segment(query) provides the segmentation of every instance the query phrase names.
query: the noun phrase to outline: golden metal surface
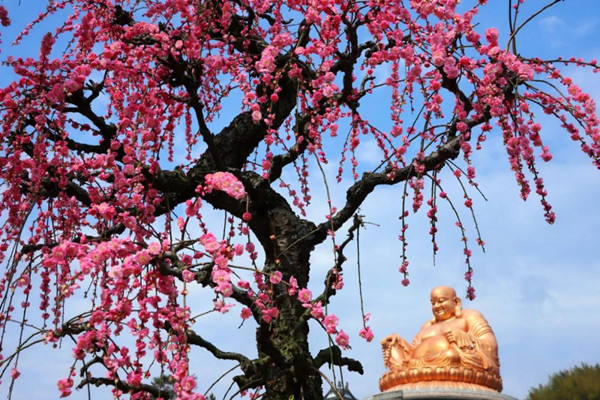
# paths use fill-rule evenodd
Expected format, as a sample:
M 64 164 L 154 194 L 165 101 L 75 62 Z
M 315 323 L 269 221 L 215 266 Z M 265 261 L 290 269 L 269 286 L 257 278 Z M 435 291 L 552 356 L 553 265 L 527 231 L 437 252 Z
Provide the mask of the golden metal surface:
M 430 298 L 434 317 L 425 323 L 410 344 L 397 334 L 389 335 L 381 341 L 385 366 L 390 370 L 380 378 L 380 391 L 403 389 L 412 389 L 434 387 L 474 389 L 497 391 L 502 391 L 502 381 L 500 376 L 497 341 L 491 328 L 481 313 L 475 310 L 462 309 L 461 302 L 453 288 L 445 286 L 438 286 L 432 290 Z

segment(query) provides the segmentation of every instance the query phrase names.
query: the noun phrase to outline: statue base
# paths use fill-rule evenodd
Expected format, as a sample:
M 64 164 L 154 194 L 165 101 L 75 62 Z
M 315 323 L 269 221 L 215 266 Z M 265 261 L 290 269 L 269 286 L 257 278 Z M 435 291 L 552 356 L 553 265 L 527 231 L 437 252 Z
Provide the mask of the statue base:
M 450 388 L 429 388 L 425 389 L 409 389 L 388 391 L 365 398 L 364 400 L 438 400 L 517 400 L 516 398 L 499 393 L 486 390 L 448 389 Z
M 456 390 L 482 390 L 497 393 L 501 392 L 502 388 L 502 380 L 497 371 L 490 371 L 472 368 L 461 365 L 437 366 L 422 365 L 418 366 L 411 366 L 400 368 L 387 372 L 380 378 L 379 387 L 382 392 L 394 390 L 406 390 L 436 388 L 440 388 Z

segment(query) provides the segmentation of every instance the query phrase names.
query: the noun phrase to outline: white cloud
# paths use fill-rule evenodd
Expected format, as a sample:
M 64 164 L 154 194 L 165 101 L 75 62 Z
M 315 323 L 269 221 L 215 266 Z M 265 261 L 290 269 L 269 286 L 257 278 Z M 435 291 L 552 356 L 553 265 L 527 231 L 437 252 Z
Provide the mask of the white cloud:
M 550 16 L 544 17 L 539 20 L 540 26 L 546 30 L 552 32 L 563 30 L 566 26 L 564 20 L 557 16 L 554 15 Z
M 597 28 L 600 21 L 598 18 L 593 18 L 586 20 L 582 21 L 574 27 L 574 32 L 576 35 L 583 36 L 590 34 L 594 34 L 597 33 Z

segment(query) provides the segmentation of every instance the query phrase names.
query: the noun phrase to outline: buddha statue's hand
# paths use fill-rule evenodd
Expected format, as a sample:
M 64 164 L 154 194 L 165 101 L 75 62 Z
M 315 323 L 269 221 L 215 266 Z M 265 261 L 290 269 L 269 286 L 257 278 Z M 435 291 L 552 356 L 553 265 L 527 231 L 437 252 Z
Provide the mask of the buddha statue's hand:
M 381 340 L 381 344 L 384 349 L 387 348 L 392 347 L 401 341 L 401 337 L 396 333 L 395 333 L 385 337 L 385 338 Z
M 410 350 L 410 345 L 397 334 L 387 335 L 381 342 L 384 364 L 387 368 L 392 369 L 399 367 L 407 357 Z
M 382 351 L 384 364 L 387 368 L 391 368 L 390 360 L 393 346 L 396 341 L 397 334 L 387 335 L 384 339 L 381 340 Z
M 447 340 L 450 344 L 458 342 L 457 341 L 457 337 L 455 333 L 452 330 L 448 330 L 444 332 L 444 336 L 445 336 Z

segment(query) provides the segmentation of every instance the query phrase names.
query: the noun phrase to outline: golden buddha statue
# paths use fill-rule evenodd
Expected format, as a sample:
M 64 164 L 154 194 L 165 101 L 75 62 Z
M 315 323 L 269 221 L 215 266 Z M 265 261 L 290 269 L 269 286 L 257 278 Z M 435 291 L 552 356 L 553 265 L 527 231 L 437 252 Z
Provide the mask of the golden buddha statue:
M 430 296 L 434 318 L 425 323 L 411 344 L 396 334 L 389 335 L 381 341 L 385 366 L 389 369 L 380 379 L 380 390 L 385 391 L 400 389 L 413 389 L 438 387 L 458 389 L 475 389 L 501 392 L 502 382 L 499 372 L 499 363 L 497 341 L 491 328 L 481 313 L 475 310 L 462 309 L 460 300 L 452 287 L 440 286 L 433 289 Z

